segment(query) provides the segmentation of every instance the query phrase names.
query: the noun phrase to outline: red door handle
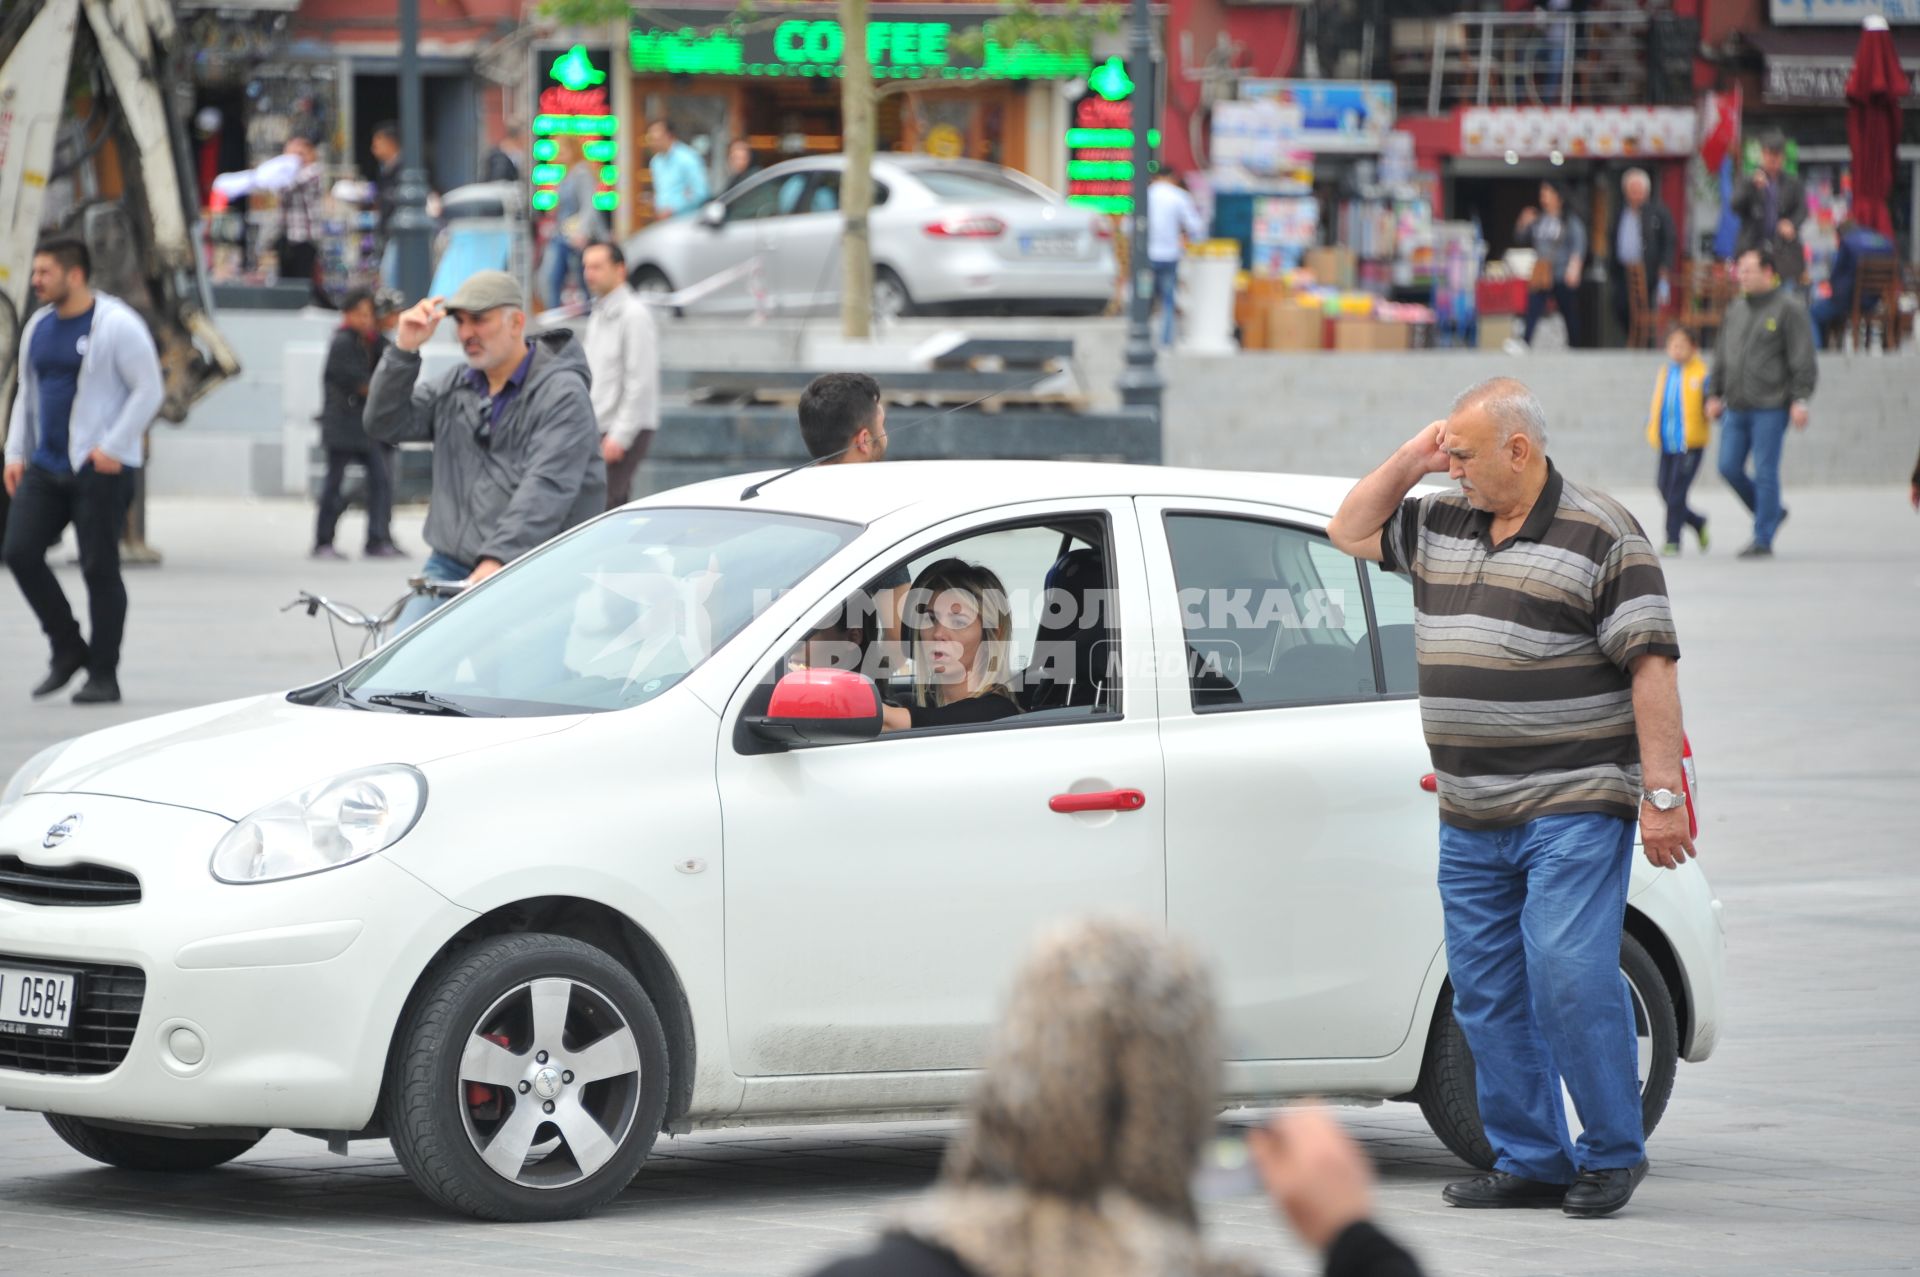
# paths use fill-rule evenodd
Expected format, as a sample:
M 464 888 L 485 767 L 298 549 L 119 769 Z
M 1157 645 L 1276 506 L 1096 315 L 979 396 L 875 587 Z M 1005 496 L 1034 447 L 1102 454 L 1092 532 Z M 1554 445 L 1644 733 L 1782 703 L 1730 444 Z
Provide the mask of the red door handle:
M 1146 796 L 1138 789 L 1115 789 L 1106 791 L 1058 794 L 1049 799 L 1050 810 L 1057 813 L 1071 814 L 1101 811 L 1137 811 L 1145 806 Z
M 1429 772 L 1421 777 L 1419 783 L 1420 788 L 1429 793 L 1437 793 L 1437 775 Z

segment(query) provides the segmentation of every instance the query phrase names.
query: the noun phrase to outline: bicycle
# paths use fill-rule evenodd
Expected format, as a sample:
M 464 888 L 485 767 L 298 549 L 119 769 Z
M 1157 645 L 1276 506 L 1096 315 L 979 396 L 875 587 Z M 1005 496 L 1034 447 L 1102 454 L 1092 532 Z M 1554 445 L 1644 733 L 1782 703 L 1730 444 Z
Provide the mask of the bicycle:
M 390 641 L 392 627 L 408 604 L 418 597 L 445 599 L 457 597 L 469 587 L 466 581 L 431 579 L 417 575 L 408 578 L 408 590 L 380 613 L 370 614 L 351 606 L 305 590 L 279 610 L 284 613 L 303 606 L 310 618 L 323 611 L 329 616 L 329 634 L 337 660 L 343 668 L 348 664 L 340 651 L 338 624 L 343 623 L 364 631 L 356 661 L 366 657 Z

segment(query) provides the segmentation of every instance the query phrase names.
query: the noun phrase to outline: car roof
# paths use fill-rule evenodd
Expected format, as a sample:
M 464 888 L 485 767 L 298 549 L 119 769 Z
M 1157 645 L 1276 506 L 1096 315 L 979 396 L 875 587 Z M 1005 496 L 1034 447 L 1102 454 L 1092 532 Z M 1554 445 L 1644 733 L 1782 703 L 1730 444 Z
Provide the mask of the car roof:
M 892 514 L 912 511 L 929 523 L 1010 504 L 1044 500 L 1125 496 L 1242 500 L 1286 507 L 1329 518 L 1355 482 L 1352 478 L 1088 462 L 984 460 L 938 460 L 811 467 L 779 478 L 781 471 L 765 471 L 705 481 L 650 495 L 635 506 L 690 506 L 761 510 L 870 524 Z M 742 494 L 749 486 L 771 479 L 759 494 L 743 502 Z

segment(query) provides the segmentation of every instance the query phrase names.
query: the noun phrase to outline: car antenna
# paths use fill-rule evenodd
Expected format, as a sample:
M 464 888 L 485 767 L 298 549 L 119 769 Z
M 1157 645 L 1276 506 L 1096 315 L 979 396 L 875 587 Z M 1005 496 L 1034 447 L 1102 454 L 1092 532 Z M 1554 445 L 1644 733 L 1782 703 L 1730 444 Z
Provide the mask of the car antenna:
M 1010 386 L 1002 386 L 972 401 L 890 427 L 889 434 L 901 432 L 977 406 L 1005 393 L 1027 389 L 1057 375 L 1057 370 L 1048 370 L 1028 381 Z M 758 481 L 746 488 L 739 498 L 743 502 L 753 499 L 766 487 L 791 475 L 839 457 L 852 450 L 853 445 L 849 444 L 846 448 L 807 461 Z

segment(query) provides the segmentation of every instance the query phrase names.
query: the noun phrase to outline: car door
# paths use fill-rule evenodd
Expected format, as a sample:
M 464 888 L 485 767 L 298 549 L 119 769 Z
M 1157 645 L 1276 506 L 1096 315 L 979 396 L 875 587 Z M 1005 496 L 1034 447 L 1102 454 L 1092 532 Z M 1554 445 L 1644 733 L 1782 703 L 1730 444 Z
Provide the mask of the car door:
M 841 290 L 841 242 L 845 227 L 840 211 L 840 172 L 817 169 L 781 193 L 782 216 L 769 225 L 773 243 L 769 275 L 778 306 L 783 313 L 806 313 L 836 306 Z
M 977 1068 L 1005 985 L 1036 933 L 1053 920 L 1089 912 L 1164 920 L 1163 785 L 1152 692 L 1112 680 L 1097 705 L 1035 712 L 976 727 L 897 733 L 854 744 L 757 752 L 739 722 L 784 656 L 819 622 L 812 616 L 773 646 L 727 707 L 717 765 L 724 823 L 728 1021 L 733 1068 L 748 1077 Z M 877 558 L 812 611 L 836 608 L 844 595 L 902 563 L 915 572 L 950 552 L 1035 583 L 1046 580 L 1061 536 L 1016 538 L 1025 549 L 994 553 L 987 539 L 1070 518 L 1103 526 L 1111 590 L 1106 655 L 1148 661 L 1152 643 L 1138 533 L 1129 501 L 1120 499 L 1012 506 L 940 526 Z M 1016 635 L 1033 625 L 1032 588 L 1011 583 Z M 1138 804 L 1083 797 L 1102 809 L 1055 811 L 1059 795 L 1114 795 L 1131 790 Z
M 1420 989 L 1442 944 L 1435 861 L 1436 809 L 1422 782 L 1430 768 L 1413 695 L 1410 586 L 1377 570 L 1369 581 L 1356 561 L 1331 547 L 1319 518 L 1252 502 L 1143 500 L 1139 503 L 1160 649 L 1187 648 L 1188 679 L 1162 679 L 1160 709 L 1167 784 L 1168 926 L 1202 946 L 1216 963 L 1230 1060 L 1380 1058 L 1400 1047 L 1410 1030 Z
M 677 291 L 696 287 L 730 269 L 760 258 L 759 270 L 716 287 L 711 294 L 698 298 L 688 309 L 702 314 L 740 314 L 755 310 L 756 293 L 763 294 L 767 305 L 777 304 L 771 283 L 773 231 L 781 219 L 781 194 L 793 176 L 805 183 L 805 174 L 759 180 L 723 197 L 727 218 L 717 227 L 696 219 L 686 226 L 682 257 L 671 282 Z

